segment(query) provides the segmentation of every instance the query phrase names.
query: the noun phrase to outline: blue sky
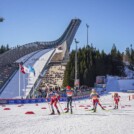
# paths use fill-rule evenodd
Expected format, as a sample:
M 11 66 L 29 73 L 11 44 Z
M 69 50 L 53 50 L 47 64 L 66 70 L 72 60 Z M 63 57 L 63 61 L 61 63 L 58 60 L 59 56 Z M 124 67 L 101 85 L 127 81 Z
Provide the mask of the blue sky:
M 92 43 L 94 47 L 100 50 L 104 50 L 105 52 L 109 53 L 114 42 L 116 46 L 121 52 L 125 51 L 126 47 L 130 47 L 130 44 L 134 44 L 134 0 L 0 0 L 0 16 L 5 18 L 5 21 L 2 23 L 0 23 L 0 45 L 5 44 L 3 45 L 9 44 L 11 48 L 12 46 L 21 45 L 32 42 L 37 41 L 51 41 L 55 40 L 60 37 L 72 19 L 76 17 L 82 20 L 82 22 L 76 34 L 75 38 L 80 42 L 79 47 L 85 45 L 87 41 L 86 34 L 86 22 L 89 26 L 89 43 Z M 75 42 L 72 42 L 71 50 L 75 48 Z

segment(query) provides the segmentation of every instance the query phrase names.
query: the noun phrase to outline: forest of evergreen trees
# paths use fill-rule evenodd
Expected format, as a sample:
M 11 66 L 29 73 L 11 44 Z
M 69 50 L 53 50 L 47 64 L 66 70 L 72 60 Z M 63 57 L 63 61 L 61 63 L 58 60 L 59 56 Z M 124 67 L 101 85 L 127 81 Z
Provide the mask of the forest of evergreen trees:
M 134 66 L 134 48 L 133 50 L 132 45 L 131 43 L 130 48 L 128 46 L 126 49 L 126 54 L 131 65 Z
M 80 85 L 94 86 L 95 80 L 96 80 L 96 76 L 116 75 L 121 76 L 125 76 L 124 71 L 123 57 L 123 53 L 121 53 L 116 47 L 114 43 L 110 53 L 108 54 L 107 54 L 103 51 L 101 51 L 101 52 L 92 46 L 87 45 L 86 47 L 82 48 L 79 49 L 77 54 L 78 56 L 78 77 L 80 80 Z M 64 77 L 63 86 L 69 85 L 73 87 L 74 86 L 75 70 L 75 51 L 72 51 L 70 55 L 70 59 L 68 63 L 67 64 Z M 128 56 L 130 63 L 132 63 L 134 66 L 134 49 L 133 51 L 132 46 L 131 44 L 131 48 L 126 48 L 126 55 Z
M 9 50 L 10 49 L 8 43 L 6 46 L 2 45 L 0 47 L 0 54 L 1 54 Z

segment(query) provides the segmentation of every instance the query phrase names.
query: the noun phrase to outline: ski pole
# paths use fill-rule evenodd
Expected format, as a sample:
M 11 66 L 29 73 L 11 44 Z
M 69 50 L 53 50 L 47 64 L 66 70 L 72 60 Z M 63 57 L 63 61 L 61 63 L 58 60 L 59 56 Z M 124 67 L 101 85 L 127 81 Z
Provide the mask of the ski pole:
M 115 106 L 115 102 L 112 94 L 112 104 L 114 108 Z
M 51 111 L 50 105 L 47 99 L 46 101 L 48 105 L 50 113 Z
M 76 104 L 74 99 L 73 103 L 74 101 L 75 109 L 77 110 Z
M 119 101 L 119 103 L 122 110 L 122 108 L 121 101 Z
M 63 114 L 64 112 L 59 101 L 58 102 L 58 103 L 62 112 Z

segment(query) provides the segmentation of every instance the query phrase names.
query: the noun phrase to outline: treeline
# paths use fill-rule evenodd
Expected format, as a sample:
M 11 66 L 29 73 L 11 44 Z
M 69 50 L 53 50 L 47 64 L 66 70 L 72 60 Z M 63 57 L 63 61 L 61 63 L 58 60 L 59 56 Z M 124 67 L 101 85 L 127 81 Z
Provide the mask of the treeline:
M 129 48 L 128 46 L 126 49 L 126 53 L 128 60 L 133 67 L 134 65 L 134 49 L 132 47 L 132 43 Z
M 124 71 L 123 56 L 124 53 L 121 53 L 116 47 L 114 43 L 111 50 L 112 51 L 108 54 L 107 54 L 103 51 L 101 51 L 101 52 L 92 46 L 87 45 L 86 47 L 82 48 L 79 49 L 77 54 L 78 56 L 78 77 L 80 80 L 80 85 L 94 86 L 95 80 L 96 80 L 96 76 L 107 75 L 125 76 Z M 64 76 L 63 86 L 70 85 L 70 86 L 74 86 L 75 70 L 75 51 L 72 51 L 70 55 L 70 59 L 68 63 L 67 64 Z M 134 51 L 131 45 L 131 48 L 126 48 L 126 54 L 129 58 L 130 62 L 134 63 Z
M 2 45 L 0 47 L 0 54 L 1 54 L 9 50 L 10 50 L 8 43 L 6 46 Z

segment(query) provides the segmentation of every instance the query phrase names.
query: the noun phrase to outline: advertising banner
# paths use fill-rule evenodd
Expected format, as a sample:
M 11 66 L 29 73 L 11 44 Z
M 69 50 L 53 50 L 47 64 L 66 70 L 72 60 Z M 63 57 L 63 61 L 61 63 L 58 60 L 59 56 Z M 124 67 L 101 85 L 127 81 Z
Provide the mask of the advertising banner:
M 3 99 L 0 99 L 0 104 L 7 104 L 7 100 Z
M 80 86 L 80 82 L 79 79 L 76 79 L 74 85 L 75 87 L 79 87 Z

